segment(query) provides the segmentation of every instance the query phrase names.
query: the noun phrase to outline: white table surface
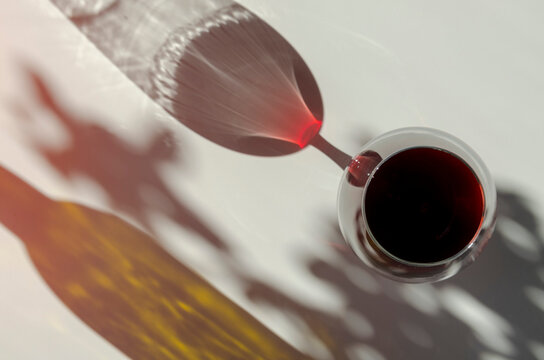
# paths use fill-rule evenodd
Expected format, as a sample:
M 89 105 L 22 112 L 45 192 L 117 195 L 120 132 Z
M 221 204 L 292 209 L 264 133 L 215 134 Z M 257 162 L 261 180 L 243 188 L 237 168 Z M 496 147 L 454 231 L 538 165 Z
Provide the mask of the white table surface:
M 67 200 L 119 216 L 138 227 L 145 229 L 129 212 L 116 207 L 107 191 L 91 178 L 83 176 L 64 177 L 39 152 L 35 144 L 60 149 L 70 145 L 70 135 L 49 112 L 40 107 L 25 68 L 38 72 L 61 104 L 84 123 L 99 126 L 127 146 L 142 150 L 161 131 L 170 131 L 180 156 L 149 169 L 156 171 L 172 195 L 205 221 L 232 250 L 228 255 L 151 208 L 146 215 L 161 246 L 294 347 L 318 359 L 544 359 L 544 192 L 543 147 L 544 123 L 544 3 L 537 1 L 379 1 L 355 0 L 327 1 L 247 0 L 239 2 L 273 26 L 298 50 L 313 72 L 320 89 L 325 110 L 322 137 L 351 155 L 367 140 L 383 132 L 405 126 L 429 126 L 447 131 L 466 141 L 481 155 L 497 181 L 500 208 L 497 233 L 477 262 L 455 278 L 437 284 L 403 285 L 375 276 L 352 259 L 335 226 L 336 193 L 342 170 L 312 146 L 286 156 L 268 158 L 237 153 L 208 141 L 173 119 L 112 65 L 52 4 L 45 0 L 0 0 L 0 164 L 50 198 Z M 39 275 L 19 239 L 0 223 L 0 359 L 120 359 L 126 356 L 85 324 L 58 299 Z M 330 335 L 327 343 L 318 335 L 318 328 Z

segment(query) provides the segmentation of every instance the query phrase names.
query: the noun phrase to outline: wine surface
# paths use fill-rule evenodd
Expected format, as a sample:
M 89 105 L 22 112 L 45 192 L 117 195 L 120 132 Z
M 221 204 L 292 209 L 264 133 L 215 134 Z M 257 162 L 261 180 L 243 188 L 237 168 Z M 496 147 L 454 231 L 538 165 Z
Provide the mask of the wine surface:
M 440 261 L 455 255 L 470 242 L 478 230 L 483 216 L 484 200 L 481 185 L 471 168 L 462 160 L 448 151 L 430 147 L 418 147 L 404 150 L 385 160 L 374 173 L 367 186 L 364 202 L 364 211 L 369 229 L 375 239 L 387 252 L 402 260 L 419 263 L 430 263 Z

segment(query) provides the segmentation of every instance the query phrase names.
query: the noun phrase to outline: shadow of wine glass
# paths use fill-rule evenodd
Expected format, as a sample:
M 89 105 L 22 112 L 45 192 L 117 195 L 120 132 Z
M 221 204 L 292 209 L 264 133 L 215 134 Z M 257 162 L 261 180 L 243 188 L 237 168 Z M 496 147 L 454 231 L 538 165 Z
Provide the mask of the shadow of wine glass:
M 440 283 L 414 285 L 397 283 L 370 273 L 344 243 L 335 218 L 330 219 L 330 240 L 338 256 L 335 260 L 311 259 L 306 264 L 310 274 L 336 292 L 344 301 L 343 310 L 330 312 L 310 306 L 256 279 L 246 278 L 248 296 L 252 301 L 283 311 L 305 325 L 301 329 L 306 329 L 327 349 L 334 359 L 371 358 L 466 359 L 501 358 L 511 357 L 536 360 L 544 340 L 542 329 L 542 319 L 544 308 L 542 270 L 544 266 L 542 255 L 544 242 L 539 232 L 537 218 L 525 198 L 513 192 L 501 191 L 498 197 L 498 229 L 477 262 L 451 279 Z
M 193 131 L 215 143 L 235 151 L 259 156 L 278 156 L 295 152 L 306 146 L 320 130 L 323 119 L 323 106 L 320 91 L 308 66 L 293 46 L 274 29 L 245 7 L 229 0 L 212 0 L 204 3 L 196 1 L 167 1 L 153 2 L 117 0 L 113 6 L 85 17 L 75 17 L 65 1 L 51 0 L 55 5 L 124 73 L 148 95 L 167 110 L 171 115 Z
M 203 359 L 207 358 L 230 359 L 302 359 L 306 357 L 279 338 L 246 312 L 224 296 L 198 275 L 180 263 L 159 246 L 153 238 L 115 216 L 73 203 L 53 200 L 45 196 L 9 170 L 0 166 L 0 222 L 23 242 L 34 265 L 48 286 L 69 309 L 91 328 L 129 357 L 135 359 Z
M 275 30 L 248 10 L 236 3 L 201 19 L 191 26 L 179 28 L 171 34 L 155 56 L 155 62 L 151 72 L 152 97 L 177 119 L 197 133 L 212 141 L 229 149 L 249 154 L 265 156 L 282 155 L 294 152 L 306 146 L 319 131 L 323 117 L 323 108 L 319 88 L 308 67 L 296 50 Z
M 206 16 L 190 26 L 182 27 L 171 33 L 157 54 L 151 71 L 152 97 L 177 119 L 197 133 L 217 144 L 236 151 L 256 155 L 267 156 L 282 155 L 296 151 L 306 146 L 320 130 L 323 114 L 323 107 L 318 86 L 305 62 L 293 47 L 275 30 L 248 10 L 236 3 Z

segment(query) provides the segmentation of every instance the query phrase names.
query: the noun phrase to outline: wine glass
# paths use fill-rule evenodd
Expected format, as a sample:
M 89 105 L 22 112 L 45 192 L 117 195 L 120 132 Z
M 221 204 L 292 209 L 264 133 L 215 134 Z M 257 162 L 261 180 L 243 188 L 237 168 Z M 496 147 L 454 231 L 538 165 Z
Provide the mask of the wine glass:
M 389 132 L 369 141 L 353 159 L 343 174 L 338 193 L 338 215 L 340 227 L 344 238 L 359 258 L 369 267 L 379 273 L 394 280 L 413 283 L 442 280 L 452 276 L 474 261 L 491 236 L 494 227 L 496 214 L 496 188 L 488 170 L 480 158 L 467 144 L 446 132 L 422 127 L 409 127 Z

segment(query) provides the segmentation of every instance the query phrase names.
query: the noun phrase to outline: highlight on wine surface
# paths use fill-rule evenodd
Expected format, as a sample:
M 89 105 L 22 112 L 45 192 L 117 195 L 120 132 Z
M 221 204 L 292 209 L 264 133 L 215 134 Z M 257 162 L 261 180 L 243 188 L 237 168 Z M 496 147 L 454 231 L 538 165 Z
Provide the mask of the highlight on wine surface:
M 369 142 L 352 161 L 345 171 L 340 185 L 338 197 L 338 213 L 341 230 L 346 240 L 354 251 L 369 267 L 392 279 L 408 282 L 438 281 L 450 277 L 474 261 L 491 236 L 495 222 L 496 202 L 496 190 L 492 179 L 484 163 L 472 149 L 460 140 L 444 132 L 426 128 L 404 128 L 387 133 Z

